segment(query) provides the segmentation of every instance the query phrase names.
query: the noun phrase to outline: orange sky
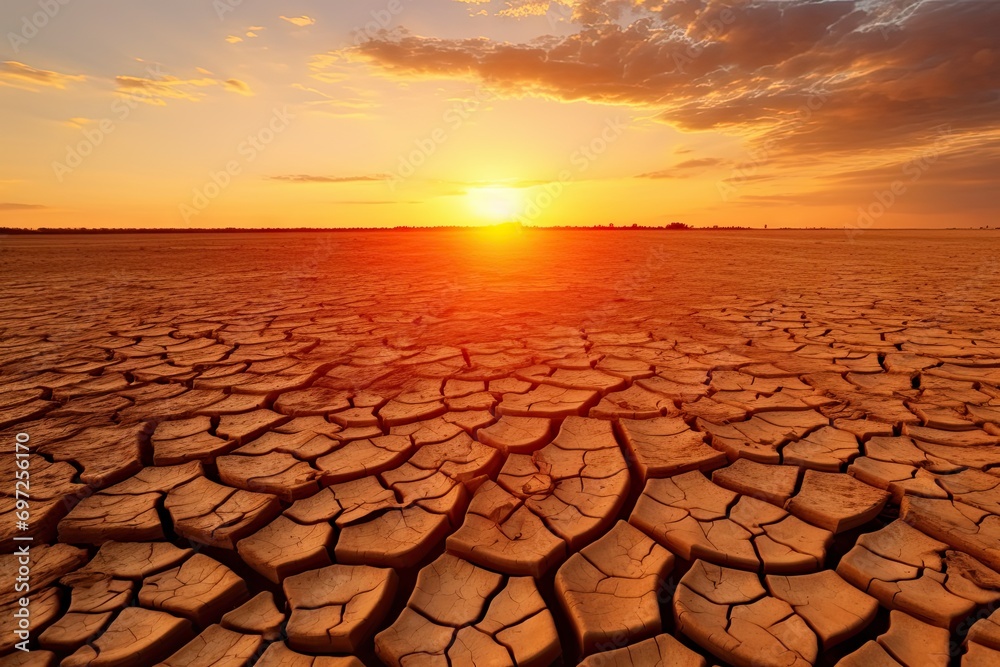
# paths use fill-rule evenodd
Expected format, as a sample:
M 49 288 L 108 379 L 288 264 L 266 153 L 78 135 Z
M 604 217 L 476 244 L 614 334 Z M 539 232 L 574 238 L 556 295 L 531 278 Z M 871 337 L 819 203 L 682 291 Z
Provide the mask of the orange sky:
M 997 225 L 996 174 L 1000 173 L 1000 3 L 972 0 L 552 0 L 353 0 L 349 1 L 181 0 L 165 3 L 6 0 L 0 8 L 4 55 L 0 60 L 0 227 L 289 227 L 489 224 L 513 219 L 531 225 L 658 225 L 680 220 L 697 226 L 959 227 Z

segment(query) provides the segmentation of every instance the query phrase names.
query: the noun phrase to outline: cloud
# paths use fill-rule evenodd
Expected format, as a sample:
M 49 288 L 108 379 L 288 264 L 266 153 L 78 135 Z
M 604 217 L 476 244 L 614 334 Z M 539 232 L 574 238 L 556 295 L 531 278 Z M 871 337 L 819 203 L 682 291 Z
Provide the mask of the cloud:
M 75 117 L 65 121 L 65 124 L 76 129 L 79 129 L 94 122 L 96 120 L 82 117 Z
M 244 41 L 241 37 L 233 35 L 228 35 L 230 36 L 227 36 L 225 41 L 231 44 L 243 42 Z
M 69 83 L 86 81 L 86 77 L 82 75 L 70 75 L 48 70 L 38 69 L 16 61 L 5 61 L 0 64 L 0 86 L 6 86 L 35 91 L 38 86 L 64 89 Z
M 895 150 L 928 142 L 934 126 L 949 122 L 959 134 L 995 127 L 1000 116 L 1000 50 L 995 35 L 1000 33 L 1000 2 L 912 2 L 897 8 L 861 0 L 790 0 L 782 3 L 734 2 L 727 0 L 582 0 L 573 7 L 579 30 L 567 36 L 546 36 L 521 44 L 482 39 L 446 39 L 396 32 L 362 43 L 352 53 L 390 74 L 402 78 L 476 78 L 511 94 L 530 94 L 569 101 L 584 100 L 656 110 L 658 119 L 686 132 L 720 131 L 743 135 L 756 142 L 773 141 L 772 153 L 847 153 L 860 150 Z
M 268 176 L 268 180 L 284 181 L 294 183 L 321 183 L 330 184 L 383 181 L 390 177 L 388 174 L 345 176 L 338 177 L 302 174 L 295 174 L 291 175 Z
M 170 76 L 159 79 L 129 76 L 116 76 L 115 80 L 119 91 L 127 93 L 143 101 L 156 105 L 164 105 L 167 99 L 177 99 L 189 101 L 197 101 L 205 95 L 194 89 L 215 86 L 217 81 L 211 78 L 191 79 L 185 80 Z
M 549 10 L 550 3 L 549 0 L 508 0 L 505 8 L 496 13 L 499 16 L 521 18 L 529 16 L 544 16 Z
M 554 181 L 539 179 L 508 179 L 506 180 L 476 181 L 438 181 L 440 182 L 472 189 L 483 188 L 527 189 L 551 184 Z
M 238 79 L 220 79 L 210 76 L 192 79 L 184 79 L 167 75 L 156 78 L 127 76 L 116 76 L 115 80 L 118 91 L 146 103 L 157 106 L 164 106 L 168 100 L 183 100 L 193 102 L 201 101 L 206 95 L 204 89 L 219 87 L 227 91 L 249 96 L 254 94 L 248 84 Z M 206 71 L 198 68 L 201 73 Z
M 980 217 L 995 198 L 995 182 L 982 175 L 996 173 L 995 135 L 1000 134 L 1000 2 L 973 0 L 647 0 L 573 0 L 571 20 L 557 33 L 522 42 L 423 36 L 399 29 L 333 54 L 368 63 L 386 76 L 402 80 L 451 79 L 480 81 L 499 94 L 625 106 L 687 134 L 709 132 L 743 139 L 745 154 L 735 153 L 718 185 L 724 199 L 760 206 L 790 204 L 855 207 L 868 205 L 877 189 L 891 186 L 913 155 L 933 150 L 943 156 L 941 165 L 911 184 L 893 210 L 906 213 L 933 212 L 945 219 L 953 208 Z M 687 161 L 666 169 L 638 175 L 643 178 L 686 178 L 723 165 Z M 966 165 L 964 171 L 943 164 Z
M 342 53 L 329 52 L 312 56 L 308 65 L 311 78 L 326 83 L 339 83 L 349 78 L 348 60 L 347 55 Z
M 237 79 L 227 79 L 222 83 L 225 89 L 231 92 L 235 92 L 242 95 L 251 96 L 254 94 L 250 87 L 247 83 Z
M 739 201 L 759 206 L 847 207 L 850 216 L 846 222 L 853 223 L 858 213 L 875 205 L 882 206 L 888 215 L 937 216 L 947 224 L 951 221 L 974 221 L 978 224 L 995 225 L 996 203 L 994 174 L 1000 173 L 1000 131 L 981 136 L 974 161 L 969 159 L 967 147 L 952 147 L 948 141 L 940 140 L 938 144 L 912 151 L 908 156 L 866 168 L 838 170 L 805 181 L 801 187 L 783 188 L 767 194 L 739 192 Z M 735 179 L 738 184 L 755 180 L 751 177 Z
M 334 204 L 343 205 L 376 205 L 399 204 L 405 204 L 409 205 L 416 204 L 420 204 L 424 203 L 423 201 L 411 200 L 347 200 L 331 202 Z
M 572 8 L 579 0 L 503 0 L 503 7 L 491 13 L 495 16 L 513 18 L 521 18 L 535 16 L 543 16 L 558 10 L 560 17 L 570 17 L 573 13 Z M 485 9 L 475 10 L 476 7 L 495 4 L 502 0 L 455 0 L 460 3 L 469 5 L 470 14 L 487 16 L 492 14 Z
M 0 202 L 0 212 L 21 211 L 41 210 L 50 208 L 48 206 L 33 204 L 14 203 L 6 202 Z
M 676 179 L 689 178 L 715 167 L 723 167 L 731 164 L 730 161 L 719 158 L 701 158 L 683 161 L 665 170 L 644 173 L 636 176 L 636 178 L 657 179 Z
M 285 21 L 299 27 L 304 27 L 313 25 L 317 22 L 315 19 L 308 16 L 288 17 L 282 15 L 280 18 Z

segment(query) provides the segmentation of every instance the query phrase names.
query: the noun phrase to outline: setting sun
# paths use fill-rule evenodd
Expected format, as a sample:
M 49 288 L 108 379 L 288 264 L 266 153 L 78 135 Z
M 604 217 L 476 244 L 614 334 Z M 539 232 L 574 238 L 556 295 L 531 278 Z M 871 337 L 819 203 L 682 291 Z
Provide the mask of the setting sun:
M 521 189 L 506 187 L 484 187 L 471 189 L 466 194 L 470 208 L 477 219 L 492 223 L 498 223 L 514 221 L 523 213 L 524 197 Z

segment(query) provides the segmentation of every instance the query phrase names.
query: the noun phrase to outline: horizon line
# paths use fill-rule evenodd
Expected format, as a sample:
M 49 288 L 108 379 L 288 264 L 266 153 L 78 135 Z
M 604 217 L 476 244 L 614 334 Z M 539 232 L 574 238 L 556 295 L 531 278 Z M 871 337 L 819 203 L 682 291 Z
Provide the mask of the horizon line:
M 511 222 L 486 225 L 456 225 L 369 227 L 139 227 L 132 228 L 116 227 L 0 227 L 0 235 L 97 234 L 157 233 L 164 234 L 203 233 L 241 233 L 264 232 L 268 233 L 323 232 L 410 232 L 433 231 L 480 231 L 513 227 L 519 230 L 544 231 L 779 231 L 838 231 L 858 229 L 849 225 L 838 227 L 815 226 L 809 227 L 694 226 L 683 223 L 673 223 L 658 226 L 633 224 L 629 226 L 607 225 L 578 225 L 536 226 Z M 903 227 L 870 229 L 865 231 L 965 231 L 1000 230 L 1000 226 L 980 226 L 976 227 Z

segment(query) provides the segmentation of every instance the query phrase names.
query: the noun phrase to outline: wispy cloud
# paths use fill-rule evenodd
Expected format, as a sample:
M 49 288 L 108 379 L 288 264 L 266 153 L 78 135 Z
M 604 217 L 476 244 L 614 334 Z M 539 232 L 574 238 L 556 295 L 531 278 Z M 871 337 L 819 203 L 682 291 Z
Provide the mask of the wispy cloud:
M 299 27 L 305 27 L 313 25 L 317 22 L 315 19 L 309 16 L 287 17 L 282 15 L 280 18 L 285 21 Z
M 0 212 L 26 211 L 30 211 L 48 209 L 49 207 L 44 205 L 4 202 L 0 202 Z
M 589 0 L 454 0 L 462 4 L 469 5 L 470 14 L 482 16 L 494 16 L 512 18 L 521 18 L 533 16 L 544 16 L 554 8 L 559 8 L 568 13 L 567 9 L 574 5 Z M 488 7 L 494 11 L 488 11 Z
M 636 178 L 657 179 L 680 179 L 692 177 L 713 168 L 726 166 L 731 164 L 727 159 L 711 158 L 703 158 L 687 160 L 679 163 L 668 169 L 645 173 L 637 175 Z
M 65 74 L 50 70 L 38 69 L 17 61 L 5 61 L 0 64 L 0 85 L 34 91 L 41 87 L 64 89 L 69 83 L 86 81 L 86 77 L 82 75 L 75 75 Z
M 549 10 L 551 3 L 547 0 L 507 0 L 506 7 L 497 12 L 498 16 L 519 18 L 530 16 L 538 16 L 545 15 Z
M 222 83 L 225 89 L 231 92 L 235 92 L 242 95 L 251 96 L 254 94 L 251 88 L 246 82 L 236 79 L 227 79 Z
M 247 83 L 237 79 L 219 79 L 208 75 L 200 78 L 184 79 L 173 76 L 166 76 L 155 78 L 128 76 L 116 76 L 115 80 L 118 90 L 137 99 L 156 106 L 164 106 L 168 100 L 181 100 L 196 102 L 206 97 L 204 90 L 216 87 L 243 95 L 253 95 L 253 91 Z
M 272 180 L 296 183 L 319 183 L 332 184 L 366 182 L 383 181 L 390 177 L 386 174 L 344 176 L 333 176 L 298 174 L 293 175 L 280 175 L 268 177 L 268 180 Z
M 425 202 L 414 200 L 346 200 L 333 202 L 334 204 L 343 205 L 379 205 L 398 204 L 411 205 L 424 203 Z
M 94 122 L 94 119 L 91 119 L 83 117 L 75 117 L 63 122 L 68 126 L 77 129 L 79 129 Z

